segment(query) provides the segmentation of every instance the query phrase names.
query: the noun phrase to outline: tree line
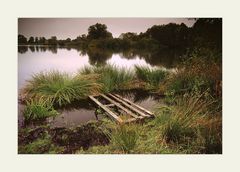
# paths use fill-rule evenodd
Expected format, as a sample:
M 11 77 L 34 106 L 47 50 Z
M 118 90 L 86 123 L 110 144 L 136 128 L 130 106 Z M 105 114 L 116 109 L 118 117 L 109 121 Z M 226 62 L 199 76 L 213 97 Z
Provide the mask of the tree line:
M 86 48 L 100 48 L 111 49 L 115 50 L 132 48 L 141 49 L 157 49 L 166 47 L 171 48 L 176 48 L 196 46 L 196 45 L 205 46 L 221 49 L 222 47 L 222 18 L 198 18 L 200 19 L 195 19 L 196 21 L 192 27 L 188 27 L 183 23 L 179 24 L 171 23 L 164 25 L 155 25 L 145 31 L 138 34 L 131 32 L 123 33 L 117 38 L 113 38 L 112 33 L 107 30 L 107 25 L 98 23 L 89 27 L 87 34 L 83 34 L 74 39 L 66 38 L 68 39 L 58 39 L 55 35 L 48 39 L 44 37 L 35 37 L 31 36 L 28 40 L 24 35 L 18 35 L 18 45 L 40 45 L 63 46 L 72 46 Z

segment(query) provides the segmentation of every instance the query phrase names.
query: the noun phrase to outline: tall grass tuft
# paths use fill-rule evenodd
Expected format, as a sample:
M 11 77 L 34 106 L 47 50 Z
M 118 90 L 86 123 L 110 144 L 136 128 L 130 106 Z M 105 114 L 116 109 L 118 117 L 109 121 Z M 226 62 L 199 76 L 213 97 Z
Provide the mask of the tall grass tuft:
M 37 101 L 35 101 L 31 99 L 30 101 L 27 101 L 27 103 L 23 113 L 24 117 L 26 121 L 35 120 L 41 120 L 46 118 L 48 117 L 55 116 L 59 113 L 57 111 L 53 109 L 52 104 L 41 99 Z
M 53 72 L 42 73 L 44 72 L 35 75 L 34 74 L 32 79 L 28 81 L 28 84 L 23 91 L 26 96 L 27 99 L 31 98 L 35 99 L 39 99 L 41 98 L 47 101 L 60 106 L 68 104 L 76 100 L 87 98 L 86 97 L 91 94 L 95 94 L 99 92 L 101 88 L 101 85 L 94 82 L 95 81 L 88 78 L 89 77 L 85 78 L 84 76 L 80 77 L 72 77 L 65 73 L 61 73 L 57 71 L 51 71 Z
M 134 76 L 132 72 L 128 70 L 124 69 L 120 69 L 115 66 L 107 65 L 105 66 L 96 67 L 92 70 L 97 74 L 100 74 L 100 78 L 99 78 L 98 82 L 103 85 L 103 91 L 106 92 L 110 92 L 117 89 L 120 89 L 126 84 L 133 79 Z
M 203 133 L 200 129 L 208 127 L 209 121 L 209 117 L 210 119 L 213 112 L 212 112 L 209 107 L 215 102 L 204 98 L 204 94 L 198 95 L 188 94 L 190 95 L 185 95 L 180 98 L 178 98 L 175 105 L 169 109 L 169 113 L 170 117 L 167 121 L 162 127 L 162 137 L 168 142 L 173 142 L 177 143 L 186 142 L 187 140 L 191 140 L 195 138 L 199 137 L 199 131 L 202 135 Z M 162 110 L 159 111 L 162 113 Z
M 111 134 L 109 134 L 110 139 L 112 144 L 116 147 L 116 149 L 120 150 L 126 153 L 131 153 L 131 152 L 135 147 L 139 138 L 138 132 L 137 132 L 138 130 L 136 125 L 127 124 L 124 124 L 116 126 Z
M 167 75 L 167 71 L 161 70 L 163 69 L 152 69 L 148 67 L 136 66 L 135 67 L 137 78 L 141 80 L 150 84 L 150 86 L 154 87 L 159 86 L 160 82 L 164 80 Z
M 93 71 L 93 67 L 89 66 L 85 66 L 77 72 L 81 75 L 87 75 L 92 73 Z

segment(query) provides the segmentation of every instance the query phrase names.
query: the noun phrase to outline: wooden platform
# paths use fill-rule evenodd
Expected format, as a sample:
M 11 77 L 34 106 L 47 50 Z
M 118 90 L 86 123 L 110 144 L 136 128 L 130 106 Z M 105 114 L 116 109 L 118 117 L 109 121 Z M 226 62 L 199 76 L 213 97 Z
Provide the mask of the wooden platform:
M 135 121 L 146 118 L 154 117 L 154 115 L 153 113 L 138 105 L 125 98 L 124 98 L 117 94 L 110 94 L 110 93 L 106 95 L 105 94 L 101 94 L 96 96 L 89 96 L 90 99 L 100 108 L 112 119 L 120 123 L 126 123 Z

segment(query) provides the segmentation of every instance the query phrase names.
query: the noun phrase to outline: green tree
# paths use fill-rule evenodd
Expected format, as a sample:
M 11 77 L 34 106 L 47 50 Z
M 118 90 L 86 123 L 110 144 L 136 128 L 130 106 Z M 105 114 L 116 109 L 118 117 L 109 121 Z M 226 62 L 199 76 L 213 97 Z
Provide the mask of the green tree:
M 38 37 L 35 37 L 35 44 L 39 44 L 39 40 Z
M 23 45 L 27 44 L 27 38 L 23 35 L 18 35 L 18 45 Z
M 174 47 L 185 46 L 188 42 L 188 38 L 190 29 L 184 24 L 183 23 L 181 24 L 170 23 L 166 25 L 155 25 L 151 27 L 151 28 L 147 30 L 146 35 L 149 38 L 157 40 L 160 44 L 170 47 Z
M 139 38 L 138 37 L 137 33 L 129 32 L 125 33 L 122 33 L 119 37 L 119 38 L 124 39 L 135 41 Z
M 221 50 L 222 48 L 222 19 L 220 18 L 198 18 L 193 26 L 192 31 L 191 37 L 196 47 L 196 45 L 199 46 L 207 47 L 219 49 Z
M 87 38 L 90 39 L 102 39 L 113 38 L 111 33 L 107 31 L 107 26 L 104 24 L 96 23 L 96 24 L 89 27 L 88 30 L 88 34 Z
M 34 44 L 34 37 L 31 36 L 28 41 L 28 44 Z
M 39 44 L 43 45 L 46 44 L 46 38 L 44 37 L 40 37 L 39 40 Z
M 58 43 L 57 38 L 56 36 L 52 36 L 49 40 L 48 38 L 48 44 L 50 45 L 54 45 L 55 47 Z

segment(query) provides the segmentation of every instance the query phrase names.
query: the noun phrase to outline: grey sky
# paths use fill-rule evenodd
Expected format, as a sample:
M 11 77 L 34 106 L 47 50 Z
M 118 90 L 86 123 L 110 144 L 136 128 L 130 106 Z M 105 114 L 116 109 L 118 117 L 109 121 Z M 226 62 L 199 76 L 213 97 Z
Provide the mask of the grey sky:
M 43 36 L 49 38 L 52 36 L 57 36 L 58 39 L 75 38 L 82 34 L 87 34 L 87 30 L 89 26 L 98 23 L 106 24 L 109 30 L 113 35 L 113 37 L 118 37 L 121 33 L 130 32 L 137 32 L 135 33 L 145 32 L 149 28 L 154 25 L 159 25 L 171 23 L 178 23 L 176 24 L 185 23 L 189 28 L 193 25 L 195 21 L 194 20 L 190 20 L 186 18 L 18 18 L 18 33 L 27 36 L 25 37 L 36 36 L 38 37 Z

